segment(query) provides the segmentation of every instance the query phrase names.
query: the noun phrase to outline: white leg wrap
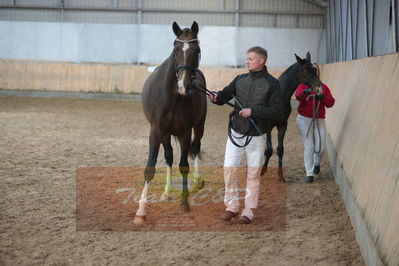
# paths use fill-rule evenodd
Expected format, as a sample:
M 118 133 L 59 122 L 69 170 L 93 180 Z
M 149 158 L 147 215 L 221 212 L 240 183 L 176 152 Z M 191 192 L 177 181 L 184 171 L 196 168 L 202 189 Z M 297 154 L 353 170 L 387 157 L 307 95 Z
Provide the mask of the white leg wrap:
M 139 203 L 139 208 L 136 213 L 136 216 L 145 216 L 146 214 L 145 209 L 147 201 L 148 191 L 149 186 L 149 182 L 145 182 L 145 185 L 142 192 Z
M 171 172 L 172 170 L 170 166 L 167 166 L 166 183 L 164 192 L 161 197 L 162 202 L 163 201 L 168 199 L 170 195 L 171 185 Z
M 194 160 L 195 170 L 194 174 L 194 178 L 198 178 L 200 176 L 199 169 L 199 156 L 197 155 Z

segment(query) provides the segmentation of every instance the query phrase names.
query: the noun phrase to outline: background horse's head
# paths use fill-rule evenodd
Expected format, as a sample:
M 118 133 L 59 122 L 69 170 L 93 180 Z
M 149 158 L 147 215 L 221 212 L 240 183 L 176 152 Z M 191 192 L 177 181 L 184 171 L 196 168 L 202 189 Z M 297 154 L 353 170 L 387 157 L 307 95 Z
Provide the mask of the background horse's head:
M 177 38 L 174 43 L 174 54 L 177 82 L 178 93 L 182 95 L 186 95 L 192 85 L 192 77 L 195 76 L 198 69 L 200 57 L 200 52 L 199 41 L 197 38 L 198 30 L 199 32 L 198 24 L 194 21 L 191 28 L 186 28 L 182 30 L 176 22 L 173 23 L 173 30 Z
M 320 86 L 321 86 L 321 81 L 319 77 L 319 69 L 317 65 L 311 63 L 311 57 L 309 51 L 306 55 L 306 58 L 301 58 L 295 54 L 296 59 L 300 67 L 299 69 L 299 73 L 298 77 L 300 82 L 310 87 L 311 88 L 316 88 Z

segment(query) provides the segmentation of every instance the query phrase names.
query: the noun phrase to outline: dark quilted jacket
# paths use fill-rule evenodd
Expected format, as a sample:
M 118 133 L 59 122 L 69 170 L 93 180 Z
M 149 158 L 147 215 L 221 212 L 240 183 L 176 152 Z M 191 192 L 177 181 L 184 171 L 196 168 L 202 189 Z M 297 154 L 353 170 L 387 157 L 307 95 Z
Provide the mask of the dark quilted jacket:
M 251 108 L 252 117 L 262 134 L 266 133 L 269 127 L 269 123 L 268 120 L 280 118 L 283 114 L 283 103 L 278 80 L 276 79 L 267 72 L 266 66 L 263 70 L 255 72 L 250 72 L 245 74 L 239 75 L 227 86 L 223 90 L 218 92 L 217 104 L 222 105 L 234 97 L 239 101 L 244 108 Z M 250 124 L 249 120 L 238 115 L 238 113 L 241 109 L 236 101 L 234 113 L 232 119 L 232 128 L 236 131 L 242 134 L 247 134 L 251 136 L 257 136 L 261 134 Z

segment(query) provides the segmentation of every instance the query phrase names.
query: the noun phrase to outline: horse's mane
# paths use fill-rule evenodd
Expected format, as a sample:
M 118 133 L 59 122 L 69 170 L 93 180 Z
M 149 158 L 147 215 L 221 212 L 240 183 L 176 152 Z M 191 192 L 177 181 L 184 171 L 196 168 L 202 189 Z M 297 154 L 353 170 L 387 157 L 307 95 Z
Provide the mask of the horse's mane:
M 287 69 L 280 75 L 278 79 L 279 81 L 282 94 L 284 100 L 290 100 L 290 99 L 296 88 L 298 84 L 297 77 L 299 70 L 300 67 L 298 62 L 296 62 Z

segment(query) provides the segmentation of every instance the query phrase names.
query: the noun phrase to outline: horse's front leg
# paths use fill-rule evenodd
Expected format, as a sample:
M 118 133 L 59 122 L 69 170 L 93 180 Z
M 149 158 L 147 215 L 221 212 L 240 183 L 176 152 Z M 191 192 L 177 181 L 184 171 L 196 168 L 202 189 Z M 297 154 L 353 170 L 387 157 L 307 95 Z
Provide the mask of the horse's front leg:
M 164 154 L 167 165 L 166 182 L 164 192 L 161 197 L 161 201 L 171 200 L 172 196 L 170 195 L 171 187 L 171 176 L 173 161 L 173 149 L 171 143 L 171 134 L 170 136 L 169 134 L 164 136 L 162 140 L 162 144 L 164 149 Z
M 190 153 L 194 158 L 194 167 L 195 165 L 194 176 L 193 184 L 194 189 L 191 191 L 193 192 L 197 191 L 203 188 L 205 184 L 205 182 L 202 177 L 200 173 L 200 159 L 201 141 L 204 131 L 205 117 L 203 118 L 199 124 L 194 127 L 194 139 L 190 146 Z
M 270 159 L 273 154 L 273 150 L 271 137 L 271 133 L 272 129 L 271 129 L 266 133 L 267 139 L 265 153 L 265 161 L 262 168 L 261 175 L 263 175 L 267 172 L 268 164 Z
M 279 161 L 278 174 L 280 181 L 280 183 L 285 183 L 286 181 L 284 177 L 282 165 L 283 165 L 284 144 L 284 139 L 287 128 L 288 121 L 285 121 L 285 123 L 277 128 L 278 130 L 278 140 L 277 153 Z
M 157 160 L 157 158 L 161 141 L 161 135 L 159 131 L 151 127 L 151 129 L 149 140 L 149 154 L 146 167 L 144 171 L 144 186 L 139 202 L 139 207 L 136 213 L 134 220 L 134 224 L 143 224 L 146 219 L 146 206 L 148 194 L 149 185 L 155 174 L 155 167 Z
M 182 212 L 187 212 L 190 210 L 189 205 L 188 199 L 189 195 L 188 184 L 188 179 L 189 169 L 188 156 L 190 147 L 191 133 L 191 128 L 189 131 L 184 134 L 185 135 L 179 138 L 181 150 L 181 154 L 179 166 L 179 169 L 181 173 L 182 177 L 183 184 L 182 192 L 181 205 L 179 211 Z

